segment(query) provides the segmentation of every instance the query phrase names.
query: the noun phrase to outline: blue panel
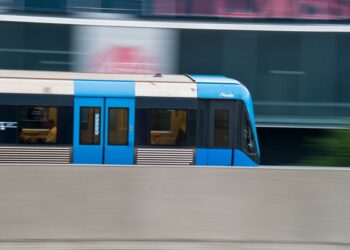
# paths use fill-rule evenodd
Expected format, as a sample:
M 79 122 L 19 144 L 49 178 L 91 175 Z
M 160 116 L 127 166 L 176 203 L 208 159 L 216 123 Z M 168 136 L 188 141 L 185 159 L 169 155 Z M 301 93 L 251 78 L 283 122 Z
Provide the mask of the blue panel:
M 234 152 L 234 165 L 237 166 L 255 166 L 253 167 L 259 166 L 243 152 L 241 150 L 235 149 Z
M 197 86 L 197 94 L 198 98 L 211 98 L 215 99 L 220 98 L 221 89 L 221 84 L 214 84 L 202 83 L 198 83 Z
M 74 95 L 82 97 L 135 97 L 135 83 L 130 81 L 106 81 L 74 80 Z
M 102 152 L 102 147 L 101 149 L 97 146 L 93 146 L 81 145 L 80 147 L 78 146 L 74 146 L 73 149 L 73 163 L 76 164 L 102 164 L 103 153 Z
M 232 149 L 208 149 L 208 166 L 231 166 L 232 158 Z
M 104 164 L 133 164 L 134 160 L 134 134 L 135 112 L 135 99 L 127 98 L 106 98 L 106 123 L 105 121 L 106 126 L 105 133 L 105 151 Z M 129 130 L 128 139 L 128 145 L 108 145 L 108 108 L 129 108 L 129 125 L 128 132 Z
M 103 144 L 102 146 L 104 131 L 103 132 L 104 110 L 104 98 L 82 98 L 76 97 L 74 100 L 74 125 L 73 148 L 73 163 L 84 164 L 101 164 L 103 157 Z M 80 131 L 80 107 L 99 107 L 101 112 L 100 115 L 100 145 L 80 145 L 79 141 Z
M 203 83 L 199 83 L 198 82 L 197 87 L 198 98 L 213 99 L 242 99 L 242 96 L 246 94 L 245 92 L 246 88 L 242 85 L 238 84 L 221 84 Z
M 124 165 L 132 165 L 134 160 L 134 152 L 133 147 L 129 146 L 108 146 L 110 147 L 105 147 L 105 157 L 104 162 L 105 164 Z
M 197 148 L 196 151 L 196 165 L 203 166 L 209 165 L 208 164 L 208 149 L 204 148 Z

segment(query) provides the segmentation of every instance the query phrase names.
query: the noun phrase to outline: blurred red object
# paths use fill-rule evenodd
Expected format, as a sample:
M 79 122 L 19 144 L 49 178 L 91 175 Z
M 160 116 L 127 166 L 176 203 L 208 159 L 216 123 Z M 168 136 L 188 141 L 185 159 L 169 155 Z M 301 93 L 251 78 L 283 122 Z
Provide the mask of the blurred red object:
M 99 52 L 94 58 L 91 65 L 90 70 L 92 72 L 107 73 L 130 74 L 152 74 L 158 72 L 157 69 L 156 64 L 146 52 L 142 48 L 134 47 L 125 47 L 111 46 Z
M 154 15 L 161 15 L 195 16 L 220 17 L 245 18 L 257 18 L 310 19 L 317 19 L 321 20 L 328 19 L 348 19 L 350 16 L 350 0 L 154 0 Z
M 296 13 L 296 18 L 319 19 L 346 19 L 350 17 L 350 1 L 346 0 L 298 0 L 298 9 Z

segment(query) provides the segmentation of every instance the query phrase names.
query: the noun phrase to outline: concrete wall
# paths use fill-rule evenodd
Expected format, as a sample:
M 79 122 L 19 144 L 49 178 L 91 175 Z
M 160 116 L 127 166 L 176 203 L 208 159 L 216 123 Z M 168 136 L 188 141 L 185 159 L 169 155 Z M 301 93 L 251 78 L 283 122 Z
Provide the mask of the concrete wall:
M 182 168 L 153 168 L 45 166 L 0 166 L 0 241 L 24 240 L 177 240 L 263 242 L 338 243 L 350 244 L 350 171 L 342 170 L 288 170 L 266 169 Z

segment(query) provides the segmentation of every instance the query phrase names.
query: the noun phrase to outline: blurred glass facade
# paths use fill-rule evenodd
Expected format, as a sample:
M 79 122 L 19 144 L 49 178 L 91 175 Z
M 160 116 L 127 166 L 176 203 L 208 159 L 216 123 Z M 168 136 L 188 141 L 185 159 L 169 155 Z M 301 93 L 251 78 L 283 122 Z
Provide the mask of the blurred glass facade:
M 317 33 L 295 32 L 257 32 L 219 31 L 197 31 L 187 30 L 181 32 L 179 72 L 183 73 L 188 72 L 194 73 L 223 74 L 238 79 L 248 86 L 253 95 L 257 120 L 260 125 L 267 124 L 305 126 L 337 126 L 347 122 L 346 118 L 350 116 L 350 87 L 349 83 L 350 75 L 350 33 Z M 196 62 L 196 58 L 202 59 Z
M 333 127 L 343 126 L 350 115 L 350 46 L 350 33 L 269 32 L 249 31 L 186 30 L 141 28 L 99 27 L 45 24 L 13 23 L 1 22 L 0 27 L 0 34 L 4 34 L 0 40 L 0 69 L 46 70 L 121 73 L 157 73 L 222 74 L 239 80 L 246 85 L 252 93 L 259 126 Z
M 118 13 L 140 15 L 145 7 L 146 1 L 140 0 L 0 0 L 0 9 L 9 12 L 30 13 L 53 14 L 60 14 L 66 15 L 84 12 Z
M 0 69 L 7 69 L 40 70 L 50 70 L 69 71 L 72 66 L 71 57 L 74 53 L 71 49 L 71 27 L 66 25 L 28 24 L 30 23 L 12 23 L 0 22 L 0 32 L 1 36 L 0 43 Z
M 0 10 L 11 12 L 21 12 L 34 13 L 61 14 L 68 15 L 83 12 L 110 13 L 128 14 L 143 17 L 177 17 L 206 18 L 251 19 L 297 19 L 320 20 L 349 20 L 350 12 L 350 0 L 0 0 Z

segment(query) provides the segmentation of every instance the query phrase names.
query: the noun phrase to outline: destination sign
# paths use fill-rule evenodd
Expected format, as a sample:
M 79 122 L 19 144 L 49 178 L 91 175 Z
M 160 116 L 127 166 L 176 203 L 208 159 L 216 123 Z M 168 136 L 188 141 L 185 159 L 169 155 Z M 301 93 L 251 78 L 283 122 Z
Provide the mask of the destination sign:
M 9 121 L 0 121 L 0 130 L 4 130 L 9 129 L 17 128 L 17 122 Z

